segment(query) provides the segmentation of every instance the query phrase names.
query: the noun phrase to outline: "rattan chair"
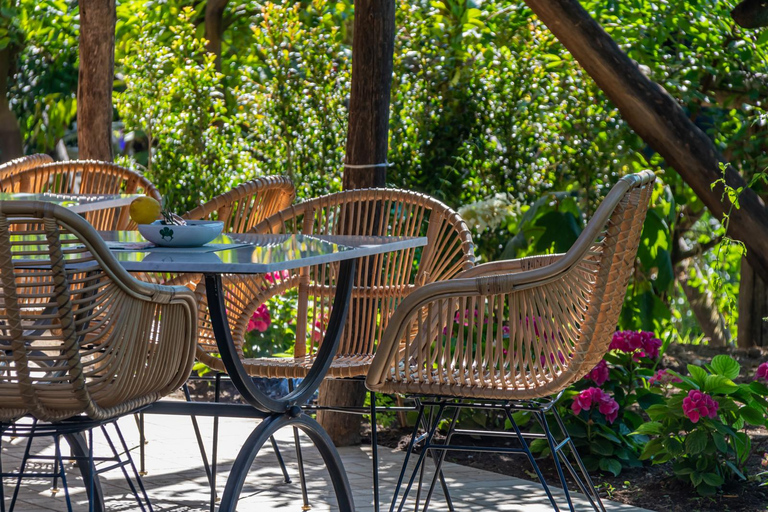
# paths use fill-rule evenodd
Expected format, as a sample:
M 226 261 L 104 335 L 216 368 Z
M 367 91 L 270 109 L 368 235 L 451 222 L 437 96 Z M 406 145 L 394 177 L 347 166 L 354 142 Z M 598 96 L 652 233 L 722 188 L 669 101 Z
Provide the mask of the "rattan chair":
M 17 173 L 29 169 L 37 167 L 41 165 L 53 162 L 53 158 L 46 154 L 35 154 L 33 155 L 25 156 L 12 160 L 0 165 L 0 180 Z
M 295 198 L 295 187 L 289 178 L 282 176 L 269 176 L 251 180 L 241 184 L 230 191 L 216 197 L 204 204 L 184 214 L 183 218 L 189 220 L 198 220 L 207 219 L 224 221 L 224 232 L 233 233 L 245 233 L 268 217 L 289 206 Z
M 161 201 L 160 194 L 148 179 L 136 172 L 111 163 L 95 161 L 70 161 L 44 164 L 18 172 L 0 179 L 0 192 L 14 193 L 101 194 L 137 194 L 142 193 Z M 84 213 L 83 217 L 87 220 L 98 230 L 116 230 L 135 229 L 135 224 L 130 220 L 128 208 L 112 208 Z
M 426 195 L 408 191 L 389 189 L 360 189 L 331 194 L 284 209 L 254 227 L 254 233 L 332 235 L 398 236 L 426 236 L 430 242 L 423 248 L 360 259 L 349 312 L 338 351 L 328 372 L 330 378 L 364 377 L 371 363 L 376 345 L 398 303 L 412 291 L 425 284 L 450 278 L 474 264 L 473 246 L 469 230 L 458 214 L 442 203 Z M 299 272 L 258 276 L 228 276 L 224 281 L 230 328 L 245 369 L 253 377 L 292 379 L 305 377 L 311 367 L 324 334 L 334 296 L 338 264 L 316 266 Z M 298 310 L 294 358 L 245 358 L 243 344 L 249 320 L 258 307 L 273 297 L 294 288 L 298 290 Z M 205 286 L 201 283 L 197 290 L 200 308 L 199 360 L 217 371 L 224 372 L 207 312 Z M 297 454 L 305 508 L 309 506 L 303 474 L 298 434 L 295 430 Z M 374 429 L 374 496 L 378 508 L 377 460 Z M 376 399 L 371 395 L 371 413 L 375 420 Z
M 185 287 L 168 287 L 143 283 L 130 276 L 119 264 L 94 229 L 79 215 L 50 203 L 18 201 L 0 202 L 0 278 L 2 289 L 0 311 L 0 432 L 15 424 L 23 416 L 32 416 L 35 422 L 29 436 L 72 434 L 103 425 L 153 402 L 179 388 L 189 376 L 193 365 L 197 334 L 195 311 L 197 307 L 194 294 Z
M 325 195 L 285 209 L 254 226 L 253 233 L 333 235 L 398 236 L 425 236 L 430 240 L 426 248 L 398 252 L 361 259 L 358 263 L 358 278 L 353 290 L 351 307 L 338 352 L 328 373 L 331 378 L 346 378 L 366 375 L 378 340 L 399 302 L 414 290 L 427 283 L 449 279 L 474 264 L 473 246 L 469 230 L 458 214 L 442 203 L 426 195 L 408 191 L 389 189 L 360 189 Z M 260 377 L 299 378 L 306 377 L 324 333 L 334 295 L 337 264 L 316 266 L 300 272 L 260 276 L 228 276 L 225 280 L 230 327 L 245 368 L 251 375 Z M 257 308 L 271 298 L 293 288 L 298 289 L 299 308 L 294 358 L 245 358 L 242 349 L 248 322 Z M 204 284 L 197 288 L 200 310 L 199 360 L 217 371 L 224 371 L 208 316 Z
M 558 423 L 567 441 L 557 444 L 543 415 L 555 402 L 546 398 L 557 394 L 592 370 L 608 350 L 632 271 L 643 225 L 653 188 L 654 173 L 645 171 L 621 179 L 608 195 L 571 249 L 565 254 L 489 263 L 467 270 L 453 280 L 426 285 L 408 296 L 395 312 L 382 339 L 366 380 L 367 388 L 378 392 L 407 394 L 416 397 L 439 397 L 433 401 L 441 410 L 471 406 L 473 402 L 494 403 L 506 412 L 517 434 L 521 435 L 510 412 L 516 409 L 531 411 L 545 432 L 538 435 L 549 442 L 563 485 L 567 489 L 560 464 L 564 464 L 596 509 L 602 510 L 602 504 L 559 418 Z M 564 451 L 569 446 L 587 483 L 578 478 Z M 521 445 L 517 452 L 527 455 L 544 483 L 524 440 L 519 438 Z M 433 428 L 427 435 L 427 449 L 421 451 L 440 450 L 440 446 L 432 443 Z M 415 470 L 403 498 L 404 503 L 416 475 Z

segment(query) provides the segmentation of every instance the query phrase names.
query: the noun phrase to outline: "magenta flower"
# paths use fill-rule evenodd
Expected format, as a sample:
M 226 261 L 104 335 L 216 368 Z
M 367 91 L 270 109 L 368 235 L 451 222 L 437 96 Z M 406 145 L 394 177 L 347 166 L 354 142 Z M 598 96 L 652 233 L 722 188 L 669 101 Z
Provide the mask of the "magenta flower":
M 616 419 L 618 415 L 619 405 L 613 398 L 602 390 L 596 387 L 592 387 L 583 391 L 575 397 L 571 407 L 574 413 L 578 414 L 583 410 L 590 410 L 593 405 L 597 405 L 600 413 L 604 415 L 606 419 L 609 423 L 613 423 Z
M 670 373 L 665 369 L 660 369 L 648 381 L 649 385 L 653 386 L 656 385 L 665 385 L 678 382 L 682 382 L 682 380 Z
M 279 282 L 280 280 L 289 278 L 290 274 L 288 270 L 284 270 L 282 271 L 277 271 L 270 273 L 264 274 L 264 278 L 269 282 Z
M 701 417 L 716 418 L 719 405 L 711 396 L 696 390 L 691 390 L 683 401 L 683 409 L 684 413 L 693 423 L 697 423 Z
M 606 360 L 601 360 L 586 376 L 585 378 L 591 380 L 598 386 L 600 386 L 609 380 L 609 369 Z
M 659 356 L 659 350 L 662 344 L 661 340 L 654 337 L 653 333 L 645 331 L 619 331 L 614 333 L 609 349 L 616 350 L 627 353 L 632 353 L 635 358 L 643 357 L 656 358 Z
M 760 364 L 755 375 L 755 380 L 762 380 L 766 382 L 768 382 L 768 362 L 763 362 L 765 363 Z
M 261 304 L 253 314 L 248 323 L 246 330 L 248 332 L 255 330 L 261 332 L 265 332 L 271 323 L 271 316 L 265 304 Z

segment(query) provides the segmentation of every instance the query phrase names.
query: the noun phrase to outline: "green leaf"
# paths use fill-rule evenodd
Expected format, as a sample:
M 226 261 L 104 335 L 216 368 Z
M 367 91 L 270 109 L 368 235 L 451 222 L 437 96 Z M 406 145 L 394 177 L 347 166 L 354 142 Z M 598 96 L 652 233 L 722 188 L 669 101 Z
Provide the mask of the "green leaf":
M 767 419 L 764 413 L 760 411 L 756 408 L 751 406 L 744 406 L 738 410 L 740 416 L 747 422 L 753 425 L 761 426 L 766 424 Z
M 705 473 L 702 475 L 703 481 L 707 484 L 717 488 L 721 486 L 724 482 L 722 477 L 716 473 L 710 473 Z
M 687 368 L 692 380 L 700 387 L 703 387 L 707 374 L 706 370 L 696 365 L 688 364 Z
M 720 452 L 724 453 L 728 453 L 728 446 L 727 442 L 725 438 L 721 433 L 717 432 L 713 432 L 712 434 L 715 445 Z
M 661 438 L 656 438 L 647 443 L 644 448 L 640 456 L 640 460 L 647 460 L 654 456 L 660 452 L 664 449 Z
M 736 360 L 729 356 L 724 354 L 721 354 L 714 357 L 711 362 L 710 365 L 715 374 L 721 375 L 732 380 L 738 378 L 740 371 L 740 365 Z
M 662 434 L 664 430 L 662 423 L 655 421 L 645 423 L 639 426 L 632 434 L 637 434 L 658 435 Z
M 685 438 L 685 447 L 688 454 L 693 455 L 701 453 L 707 445 L 708 435 L 705 430 L 697 429 L 689 433 Z
M 620 462 L 614 459 L 610 458 L 601 458 L 599 464 L 600 469 L 610 472 L 615 476 L 617 476 L 621 473 L 622 466 Z
M 596 438 L 590 443 L 590 447 L 593 453 L 605 456 L 611 456 L 614 452 L 614 448 L 611 442 L 601 438 Z
M 661 396 L 654 393 L 647 392 L 642 394 L 638 391 L 638 397 L 637 401 L 642 409 L 646 410 L 653 405 L 665 403 L 665 399 Z
M 704 392 L 716 394 L 730 394 L 736 392 L 740 387 L 727 377 L 720 375 L 707 375 L 704 382 L 702 389 Z
M 711 496 L 716 494 L 717 488 L 705 483 L 701 483 L 695 487 L 697 491 L 701 496 Z

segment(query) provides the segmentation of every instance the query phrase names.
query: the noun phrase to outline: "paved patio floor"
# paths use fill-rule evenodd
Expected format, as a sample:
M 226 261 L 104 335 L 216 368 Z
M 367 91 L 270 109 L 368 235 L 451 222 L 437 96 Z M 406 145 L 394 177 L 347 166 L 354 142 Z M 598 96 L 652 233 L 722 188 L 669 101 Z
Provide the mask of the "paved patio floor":
M 144 481 L 155 510 L 173 512 L 205 512 L 209 498 L 207 481 L 189 418 L 156 415 L 146 417 L 147 446 L 147 474 Z M 490 510 L 535 512 L 552 510 L 541 486 L 534 483 L 468 467 L 446 463 L 444 470 L 457 511 L 483 511 Z M 291 429 L 285 429 L 276 437 L 293 479 L 291 484 L 284 483 L 272 449 L 266 447 L 255 461 L 237 508 L 242 511 L 287 510 L 300 511 L 302 505 Z M 357 511 L 373 512 L 370 446 L 340 449 L 353 491 Z M 332 487 L 319 454 L 302 434 L 312 511 L 336 510 Z M 218 490 L 222 491 L 232 462 L 244 440 L 256 424 L 255 420 L 223 419 L 220 425 L 219 467 Z M 62 491 L 52 496 L 50 479 L 30 479 L 23 482 L 16 510 L 23 512 L 67 510 Z M 129 511 L 140 510 L 119 470 L 114 470 L 101 476 L 109 511 Z M 380 469 L 382 481 L 382 503 L 388 506 L 403 459 L 403 453 L 380 447 Z M 17 470 L 26 442 L 19 438 L 4 442 L 2 453 L 3 470 Z M 88 510 L 82 481 L 74 470 L 68 471 L 74 510 Z M 136 447 L 138 443 L 137 429 L 133 417 L 120 419 L 121 428 L 130 446 Z M 53 454 L 51 439 L 41 439 L 32 445 L 32 453 Z M 608 512 L 645 512 L 641 509 L 605 501 Z M 447 510 L 442 492 L 436 491 L 429 510 Z M 211 441 L 211 418 L 201 418 L 201 427 L 206 440 Z M 96 454 L 108 452 L 102 436 L 95 434 Z M 5 478 L 6 503 L 13 490 L 11 479 Z M 577 510 L 590 510 L 585 499 L 577 499 Z M 50 463 L 38 460 L 34 466 L 44 469 Z M 565 501 L 561 492 L 555 493 L 564 508 Z M 134 459 L 138 463 L 138 450 L 134 450 Z

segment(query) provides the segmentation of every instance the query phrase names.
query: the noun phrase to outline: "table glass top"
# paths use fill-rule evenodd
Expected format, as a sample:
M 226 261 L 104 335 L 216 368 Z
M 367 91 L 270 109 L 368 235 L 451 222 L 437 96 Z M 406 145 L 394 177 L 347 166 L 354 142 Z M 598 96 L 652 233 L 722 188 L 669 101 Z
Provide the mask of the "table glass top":
M 54 203 L 67 208 L 77 213 L 81 213 L 89 211 L 125 206 L 129 204 L 136 198 L 142 196 L 139 194 L 70 194 L 48 193 L 12 193 L 0 192 L 0 201 L 38 201 Z
M 156 247 L 146 241 L 137 231 L 111 231 L 100 233 L 118 262 L 128 271 L 143 272 L 246 273 L 265 273 L 298 268 L 402 250 L 413 249 L 427 244 L 427 237 L 382 237 L 238 234 L 222 235 L 203 247 L 189 248 Z M 26 236 L 32 246 L 42 241 L 39 236 Z M 13 248 L 22 251 L 22 245 Z

